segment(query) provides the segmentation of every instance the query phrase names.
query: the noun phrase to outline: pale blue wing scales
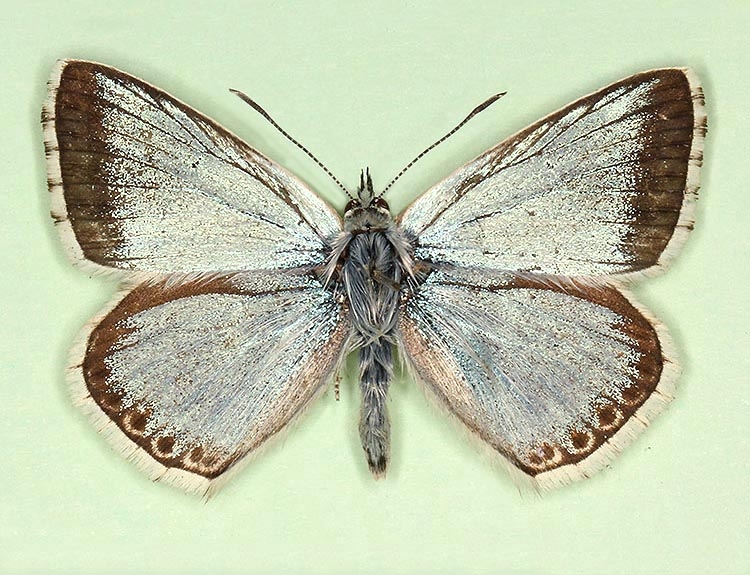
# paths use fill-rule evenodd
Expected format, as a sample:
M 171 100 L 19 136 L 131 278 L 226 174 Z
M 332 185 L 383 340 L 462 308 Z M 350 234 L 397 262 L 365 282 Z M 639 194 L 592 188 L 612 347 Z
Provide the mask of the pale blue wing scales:
M 701 89 L 690 70 L 666 69 L 638 74 L 607 87 L 568 106 L 524 130 L 471 161 L 417 199 L 399 218 L 400 224 L 416 243 L 416 258 L 437 264 L 573 276 L 603 276 L 639 272 L 662 263 L 675 251 L 692 225 L 692 203 L 697 189 L 705 122 Z
M 133 458 L 153 477 L 171 482 L 189 490 L 206 491 L 248 455 L 253 453 L 301 412 L 324 387 L 345 351 L 350 324 L 340 302 L 314 278 L 300 275 L 258 274 L 214 277 L 172 285 L 165 282 L 141 284 L 126 295 L 88 329 L 76 353 L 74 393 L 102 429 L 125 454 Z
M 50 186 L 53 197 L 53 213 L 76 260 L 111 268 L 160 273 L 278 269 L 317 266 L 326 258 L 327 242 L 342 229 L 339 216 L 294 176 L 206 117 L 153 86 L 114 69 L 89 62 L 61 61 L 53 72 L 44 115 Z
M 645 426 L 648 420 L 669 401 L 675 367 L 667 357 L 668 339 L 663 329 L 648 319 L 630 300 L 613 288 L 560 283 L 559 279 L 506 274 L 467 283 L 464 274 L 436 272 L 407 300 L 401 318 L 402 350 L 418 377 L 443 405 L 515 468 L 542 485 L 552 485 L 587 476 L 597 470 Z

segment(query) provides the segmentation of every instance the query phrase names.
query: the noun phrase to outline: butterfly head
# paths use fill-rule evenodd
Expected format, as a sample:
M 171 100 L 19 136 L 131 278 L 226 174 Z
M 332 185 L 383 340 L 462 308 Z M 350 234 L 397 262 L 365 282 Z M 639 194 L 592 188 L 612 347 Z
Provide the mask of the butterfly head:
M 357 197 L 350 200 L 346 206 L 344 214 L 345 228 L 349 231 L 373 231 L 387 228 L 392 220 L 388 203 L 381 197 L 376 195 L 373 190 L 372 179 L 368 169 L 361 171 L 360 183 L 357 193 Z

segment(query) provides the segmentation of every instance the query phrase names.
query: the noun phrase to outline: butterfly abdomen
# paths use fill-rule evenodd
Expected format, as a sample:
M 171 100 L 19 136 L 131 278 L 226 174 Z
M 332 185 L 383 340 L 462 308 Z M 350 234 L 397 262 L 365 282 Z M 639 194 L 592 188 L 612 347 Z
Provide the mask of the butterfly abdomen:
M 359 428 L 360 437 L 367 459 L 370 470 L 377 478 L 384 475 L 389 457 L 390 443 L 390 425 L 387 412 L 386 401 L 388 388 L 392 377 L 393 358 L 391 342 L 383 338 L 361 348 L 359 353 L 360 373 L 360 385 L 362 393 L 362 405 Z
M 359 429 L 361 440 L 370 469 L 375 476 L 382 476 L 386 470 L 389 452 L 390 427 L 386 407 L 386 398 L 393 371 L 393 347 L 398 317 L 401 282 L 404 270 L 401 262 L 385 231 L 358 231 L 351 236 L 342 270 L 342 277 L 349 301 L 355 344 L 359 347 L 360 385 L 362 396 L 362 406 Z

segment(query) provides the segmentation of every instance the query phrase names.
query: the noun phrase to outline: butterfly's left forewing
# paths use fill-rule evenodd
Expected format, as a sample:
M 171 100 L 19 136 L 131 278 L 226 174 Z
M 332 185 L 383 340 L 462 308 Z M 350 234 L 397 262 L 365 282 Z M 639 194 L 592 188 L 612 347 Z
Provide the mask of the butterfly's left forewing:
M 113 68 L 90 62 L 62 60 L 53 71 L 43 115 L 53 216 L 76 263 L 101 271 L 125 270 L 143 275 L 297 268 L 319 265 L 327 255 L 327 241 L 342 229 L 339 216 L 295 177 L 208 118 L 158 88 Z

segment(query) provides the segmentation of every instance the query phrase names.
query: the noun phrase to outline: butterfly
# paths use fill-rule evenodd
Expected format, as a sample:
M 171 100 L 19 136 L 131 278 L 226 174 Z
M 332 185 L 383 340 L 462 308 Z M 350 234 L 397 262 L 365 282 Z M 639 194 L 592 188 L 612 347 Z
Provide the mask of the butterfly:
M 152 477 L 195 492 L 211 492 L 256 451 L 291 422 L 327 388 L 350 352 L 358 353 L 362 404 L 358 429 L 366 461 L 375 477 L 385 474 L 391 449 L 386 397 L 397 357 L 432 398 L 490 448 L 516 474 L 544 488 L 587 477 L 610 461 L 670 401 L 678 369 L 666 329 L 626 291 L 627 283 L 665 267 L 691 231 L 706 124 L 701 87 L 691 70 L 670 67 L 636 74 L 573 102 L 489 149 L 422 194 L 395 218 L 381 192 L 376 194 L 368 171 L 341 216 L 296 177 L 205 116 L 152 85 L 113 68 L 87 61 L 61 60 L 54 66 L 42 115 L 53 217 L 69 255 L 84 271 L 109 273 L 122 280 L 120 294 L 85 328 L 72 352 L 71 389 L 75 400 L 110 441 Z

